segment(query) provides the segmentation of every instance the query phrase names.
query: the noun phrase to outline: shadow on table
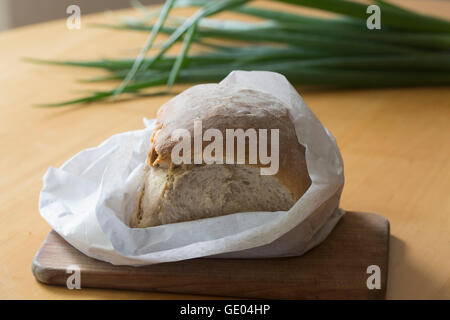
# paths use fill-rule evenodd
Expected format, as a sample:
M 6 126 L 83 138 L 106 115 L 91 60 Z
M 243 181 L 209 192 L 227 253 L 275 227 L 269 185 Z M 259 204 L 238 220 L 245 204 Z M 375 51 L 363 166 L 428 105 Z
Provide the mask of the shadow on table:
M 410 246 L 407 245 L 406 242 L 391 234 L 390 240 L 389 269 L 386 299 L 429 299 L 433 298 L 433 289 L 436 288 L 437 284 L 433 282 L 433 277 L 429 275 L 418 267 L 414 263 L 409 256 Z

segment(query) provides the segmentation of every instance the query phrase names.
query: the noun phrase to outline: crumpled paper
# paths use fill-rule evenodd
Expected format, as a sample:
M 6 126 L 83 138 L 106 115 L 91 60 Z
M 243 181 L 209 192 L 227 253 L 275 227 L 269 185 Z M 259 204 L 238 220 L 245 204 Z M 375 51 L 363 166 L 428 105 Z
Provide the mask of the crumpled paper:
M 334 138 L 315 116 L 285 77 L 278 73 L 258 71 L 234 71 L 217 85 L 224 86 L 234 86 L 240 89 L 250 89 L 262 91 L 276 97 L 288 107 L 300 143 L 305 146 L 307 168 L 313 184 L 289 211 L 271 212 L 248 212 L 140 229 L 128 227 L 128 222 L 144 179 L 143 170 L 155 121 L 144 119 L 147 128 L 114 135 L 95 148 L 86 149 L 75 155 L 59 168 L 51 167 L 45 174 L 39 201 L 39 209 L 42 216 L 56 232 L 72 245 L 88 256 L 118 265 L 144 265 L 203 257 L 226 258 L 260 258 L 296 256 L 301 255 L 324 240 L 344 213 L 339 207 L 339 200 L 344 182 L 342 159 Z

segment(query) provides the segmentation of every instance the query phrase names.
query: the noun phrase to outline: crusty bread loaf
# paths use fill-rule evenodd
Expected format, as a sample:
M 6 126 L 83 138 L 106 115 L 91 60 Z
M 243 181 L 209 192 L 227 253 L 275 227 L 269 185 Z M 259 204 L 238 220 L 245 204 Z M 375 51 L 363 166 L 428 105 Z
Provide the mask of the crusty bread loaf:
M 304 147 L 299 144 L 287 107 L 280 101 L 272 96 L 256 90 L 231 88 L 217 84 L 207 84 L 194 86 L 175 97 L 161 107 L 158 112 L 156 126 L 152 137 L 147 163 L 145 183 L 130 222 L 131 227 L 146 227 L 249 211 L 274 211 L 287 210 L 304 194 L 311 183 L 306 167 Z M 250 164 L 247 146 L 244 164 L 174 164 L 171 159 L 171 152 L 177 141 L 170 138 L 175 129 L 187 129 L 194 137 L 194 123 L 197 119 L 202 121 L 203 131 L 212 128 L 219 129 L 225 138 L 226 129 L 269 129 L 279 129 L 279 171 L 274 175 L 260 175 L 260 167 L 268 167 L 260 163 Z M 271 150 L 269 134 L 267 149 Z M 211 142 L 202 143 L 203 149 Z

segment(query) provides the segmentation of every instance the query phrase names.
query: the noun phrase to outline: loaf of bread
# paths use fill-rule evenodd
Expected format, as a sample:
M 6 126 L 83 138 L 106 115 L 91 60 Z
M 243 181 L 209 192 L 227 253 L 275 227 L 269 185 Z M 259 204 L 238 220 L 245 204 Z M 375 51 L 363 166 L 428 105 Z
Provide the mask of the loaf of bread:
M 158 111 L 155 129 L 152 136 L 146 167 L 146 178 L 135 209 L 130 221 L 130 227 L 140 228 L 251 211 L 275 211 L 288 210 L 306 191 L 311 183 L 307 170 L 305 158 L 305 148 L 299 143 L 287 106 L 273 96 L 260 91 L 242 88 L 229 88 L 220 84 L 207 84 L 194 86 L 175 97 L 162 106 Z M 271 129 L 279 129 L 278 149 L 279 153 L 279 167 L 276 174 L 270 175 L 261 174 L 260 168 L 268 166 L 259 162 L 255 163 L 249 160 L 249 148 L 245 148 L 245 161 L 231 163 L 225 159 L 226 155 L 225 146 L 223 153 L 224 161 L 211 164 L 207 164 L 205 159 L 202 163 L 189 163 L 175 164 L 171 157 L 172 150 L 178 142 L 171 137 L 176 129 L 186 129 L 194 140 L 194 122 L 201 120 L 203 133 L 208 129 L 218 129 L 225 138 L 227 129 L 268 129 L 267 150 L 271 150 Z M 210 142 L 204 140 L 201 145 L 202 151 Z M 194 150 L 191 158 L 195 157 Z

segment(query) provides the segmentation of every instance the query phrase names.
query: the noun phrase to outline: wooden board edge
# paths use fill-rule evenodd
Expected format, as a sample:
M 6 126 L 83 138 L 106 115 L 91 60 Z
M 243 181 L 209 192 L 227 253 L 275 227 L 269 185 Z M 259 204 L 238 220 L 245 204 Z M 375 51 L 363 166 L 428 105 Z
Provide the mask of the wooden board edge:
M 49 285 L 65 286 L 65 282 L 61 280 L 61 275 L 67 272 L 62 268 L 54 268 L 43 265 L 39 262 L 39 256 L 43 247 L 47 244 L 50 234 L 55 231 L 51 230 L 33 258 L 31 266 L 31 271 L 38 282 Z M 390 234 L 390 221 L 385 217 L 375 213 L 369 213 L 365 212 L 363 214 L 375 216 L 379 219 L 382 219 L 385 224 L 386 235 L 385 244 L 385 248 L 386 254 L 384 258 L 385 267 L 383 269 L 381 273 L 382 282 L 381 284 L 381 288 L 366 298 L 357 298 L 360 299 L 372 299 L 381 300 L 386 298 L 387 293 L 387 289 L 389 269 Z M 162 290 L 154 288 L 150 291 L 164 293 L 195 295 L 209 295 L 205 293 L 194 293 L 170 291 L 163 288 Z M 149 291 L 145 289 L 144 290 L 127 287 L 104 286 L 103 289 L 123 290 L 142 291 Z M 228 295 L 220 294 L 225 298 L 237 298 L 236 295 Z M 85 288 L 101 288 L 98 286 L 86 285 Z M 244 298 L 256 299 L 257 298 L 243 297 Z M 346 299 L 344 298 L 336 298 L 339 299 Z
M 50 233 L 54 230 L 50 230 L 45 239 L 34 256 L 32 261 L 31 268 L 32 273 L 36 280 L 41 283 L 47 284 L 51 284 L 50 279 L 52 278 L 45 275 L 48 273 L 51 273 L 52 269 L 39 263 L 39 258 L 42 248 L 47 244 Z M 60 272 L 58 268 L 53 271 Z

